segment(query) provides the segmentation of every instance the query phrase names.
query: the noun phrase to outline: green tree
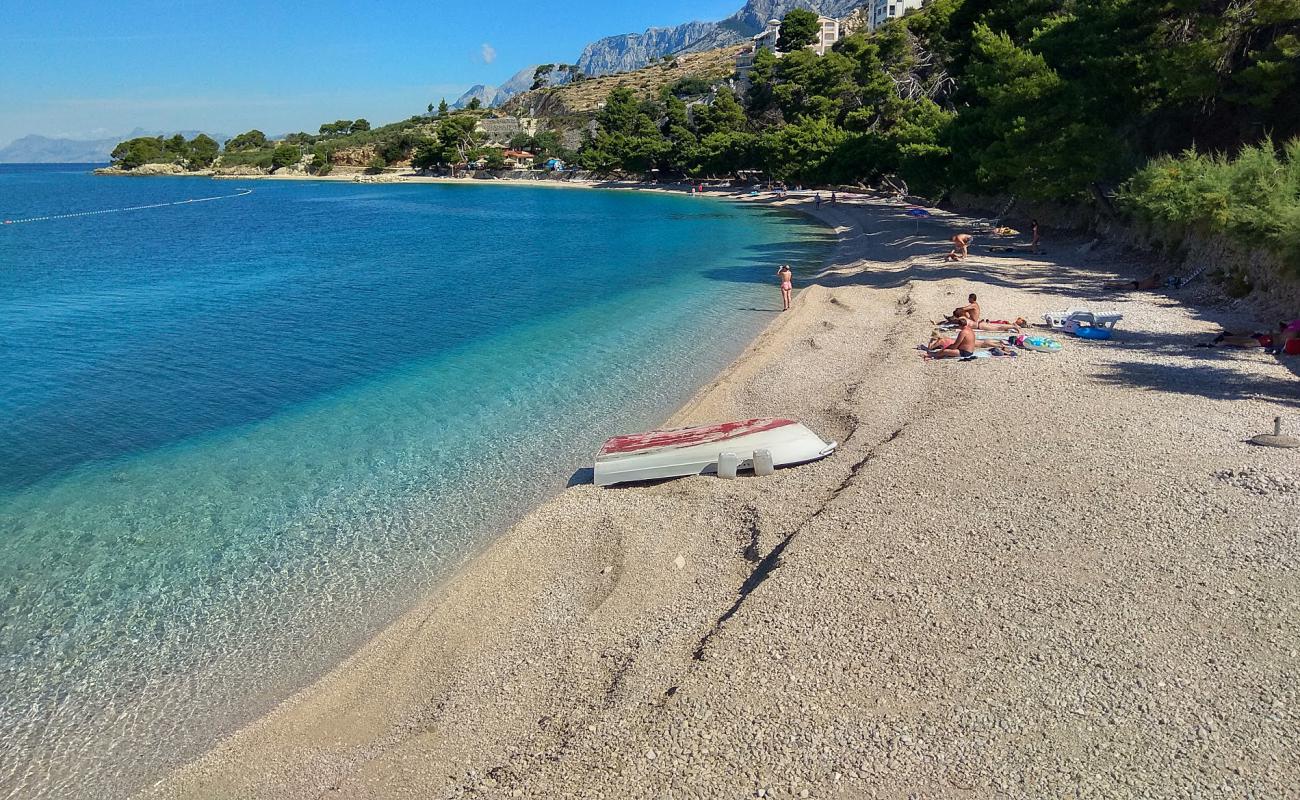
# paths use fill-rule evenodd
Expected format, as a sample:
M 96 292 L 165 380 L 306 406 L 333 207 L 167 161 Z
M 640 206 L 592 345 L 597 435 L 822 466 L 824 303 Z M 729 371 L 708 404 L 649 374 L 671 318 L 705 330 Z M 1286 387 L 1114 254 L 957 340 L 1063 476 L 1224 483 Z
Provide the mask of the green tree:
M 286 143 L 283 143 L 276 147 L 272 154 L 271 160 L 272 170 L 275 170 L 291 166 L 298 163 L 302 156 L 301 150 L 298 146 Z
M 536 90 L 541 88 L 547 83 L 549 75 L 554 71 L 556 65 L 550 64 L 544 64 L 537 67 L 534 72 L 533 81 L 529 90 Z
M 352 122 L 348 130 L 349 133 L 356 133 L 367 132 L 371 130 L 370 123 L 363 118 Z
M 427 114 L 432 115 L 434 111 L 434 105 L 431 101 L 427 106 Z
M 818 15 L 806 9 L 796 8 L 787 13 L 781 22 L 778 39 L 776 46 L 779 51 L 788 53 L 816 43 L 820 37 L 820 24 Z
M 444 151 L 437 141 L 430 140 L 417 147 L 412 157 L 412 166 L 418 170 L 429 170 L 441 164 L 445 163 L 443 155 Z
M 481 109 L 482 105 L 481 99 L 477 97 L 473 97 L 469 102 L 466 108 L 471 111 L 475 111 Z
M 440 121 L 436 131 L 436 136 L 442 152 L 442 163 L 453 164 L 465 164 L 474 150 L 487 138 L 476 130 L 477 122 L 475 116 L 464 114 L 453 114 Z
M 169 151 L 167 145 L 161 137 L 138 137 L 118 144 L 111 153 L 112 160 L 116 166 L 126 170 L 132 170 L 148 163 L 172 163 L 176 160 L 174 154 Z
M 768 173 L 772 178 L 782 181 L 798 181 L 810 183 L 823 182 L 833 174 L 833 165 L 828 163 L 847 140 L 847 134 L 825 118 L 805 118 L 763 135 L 761 146 Z
M 211 166 L 215 161 L 220 149 L 219 144 L 207 134 L 199 133 L 189 144 L 188 164 L 190 169 L 204 169 Z
M 695 117 L 695 127 L 700 137 L 719 132 L 742 132 L 749 128 L 744 110 L 736 100 L 734 95 L 730 89 L 721 88 L 710 105 L 696 106 Z
M 379 174 L 383 172 L 387 166 L 387 163 L 381 155 L 375 155 L 365 170 L 366 174 Z
M 506 168 L 506 163 L 502 151 L 493 147 L 487 151 L 485 158 L 485 168 L 489 170 L 501 170 Z
M 330 153 L 322 147 L 318 147 L 313 151 L 313 156 L 308 168 L 309 172 L 316 175 L 327 175 L 332 168 L 332 164 L 330 160 Z
M 437 113 L 438 117 L 445 117 L 449 112 L 449 107 L 445 99 L 446 98 L 441 99 L 439 104 Z
M 254 129 L 234 137 L 226 142 L 225 149 L 229 152 L 260 149 L 265 148 L 268 143 L 265 134 L 259 130 Z

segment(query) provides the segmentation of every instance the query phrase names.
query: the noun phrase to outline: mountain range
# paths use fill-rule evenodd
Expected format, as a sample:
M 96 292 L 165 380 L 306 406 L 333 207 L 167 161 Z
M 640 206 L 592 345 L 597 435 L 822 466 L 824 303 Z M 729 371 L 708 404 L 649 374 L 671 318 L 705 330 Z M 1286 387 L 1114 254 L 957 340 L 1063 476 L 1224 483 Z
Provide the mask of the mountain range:
M 651 28 L 641 33 L 628 33 L 605 37 L 587 45 L 576 63 L 581 73 L 596 76 L 639 69 L 663 56 L 705 51 L 741 42 L 763 30 L 768 20 L 781 18 L 794 8 L 805 8 L 826 16 L 838 18 L 844 17 L 863 4 L 866 0 L 749 0 L 742 8 L 726 19 L 714 22 L 694 21 L 663 28 Z M 457 100 L 455 107 L 464 107 L 476 96 L 484 106 L 498 106 L 514 95 L 531 88 L 533 67 L 521 71 L 500 87 L 476 85 Z
M 106 163 L 110 161 L 110 154 L 117 144 L 128 139 L 144 136 L 170 136 L 180 133 L 190 140 L 201 131 L 147 131 L 139 128 L 127 134 L 101 139 L 88 140 L 30 135 L 22 137 L 0 149 L 0 163 Z M 208 134 L 218 142 L 223 142 L 230 137 L 222 134 Z

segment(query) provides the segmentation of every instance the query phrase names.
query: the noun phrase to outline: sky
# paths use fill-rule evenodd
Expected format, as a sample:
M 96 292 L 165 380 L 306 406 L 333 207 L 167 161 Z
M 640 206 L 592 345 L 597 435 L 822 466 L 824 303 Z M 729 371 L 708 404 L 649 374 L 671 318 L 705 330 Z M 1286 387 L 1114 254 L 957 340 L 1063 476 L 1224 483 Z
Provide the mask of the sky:
M 587 43 L 604 36 L 693 21 L 722 19 L 737 10 L 745 0 L 578 0 L 545 4 L 508 0 L 487 3 L 318 1 L 309 3 L 118 0 L 0 0 L 0 146 L 27 134 L 84 139 L 113 137 L 135 130 L 205 130 L 230 136 L 254 128 L 272 135 L 301 130 L 314 132 L 322 122 L 363 117 L 375 125 L 409 117 L 445 97 L 451 102 L 474 83 L 499 84 L 524 67 L 539 63 L 573 63 Z

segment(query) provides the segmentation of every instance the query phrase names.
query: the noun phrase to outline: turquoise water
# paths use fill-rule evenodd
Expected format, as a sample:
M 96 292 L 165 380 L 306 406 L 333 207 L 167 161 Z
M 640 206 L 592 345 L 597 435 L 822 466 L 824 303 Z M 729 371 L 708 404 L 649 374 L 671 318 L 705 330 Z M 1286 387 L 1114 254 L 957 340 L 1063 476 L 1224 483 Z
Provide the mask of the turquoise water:
M 505 187 L 96 178 L 80 170 L 0 166 L 0 220 L 29 218 L 254 192 L 207 202 L 0 226 L 0 626 L 0 797 L 120 797 L 142 788 L 339 661 L 504 526 L 563 485 L 608 436 L 653 425 L 734 357 L 781 306 L 772 275 L 779 260 L 808 268 L 822 260 L 827 241 L 803 222 L 768 211 L 673 195 Z

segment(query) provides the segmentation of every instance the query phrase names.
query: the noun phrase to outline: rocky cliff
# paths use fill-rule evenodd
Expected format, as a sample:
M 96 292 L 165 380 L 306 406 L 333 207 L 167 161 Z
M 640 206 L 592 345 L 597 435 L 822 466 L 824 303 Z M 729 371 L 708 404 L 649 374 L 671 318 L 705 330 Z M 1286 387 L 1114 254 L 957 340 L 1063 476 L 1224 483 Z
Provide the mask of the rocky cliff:
M 700 52 L 738 43 L 762 30 L 769 19 L 779 19 L 794 8 L 807 8 L 824 15 L 837 18 L 844 17 L 862 4 L 864 0 L 748 0 L 744 7 L 727 19 L 717 22 L 690 22 L 666 28 L 652 28 L 640 34 L 631 33 L 603 38 L 587 46 L 577 64 L 587 75 L 601 75 L 637 69 L 664 55 Z

